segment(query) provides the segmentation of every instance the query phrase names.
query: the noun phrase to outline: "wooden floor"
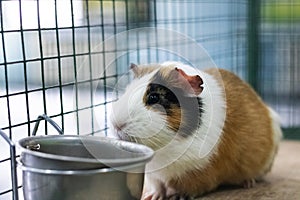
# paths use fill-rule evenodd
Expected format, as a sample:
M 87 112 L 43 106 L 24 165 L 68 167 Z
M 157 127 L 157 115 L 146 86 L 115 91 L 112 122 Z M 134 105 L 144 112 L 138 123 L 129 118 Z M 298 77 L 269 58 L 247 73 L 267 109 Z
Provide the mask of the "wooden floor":
M 199 200 L 300 200 L 300 141 L 290 141 L 286 140 L 282 142 L 272 170 L 265 178 L 264 181 L 258 183 L 252 188 L 248 189 L 233 187 L 226 187 L 220 188 L 216 191 L 196 199 Z

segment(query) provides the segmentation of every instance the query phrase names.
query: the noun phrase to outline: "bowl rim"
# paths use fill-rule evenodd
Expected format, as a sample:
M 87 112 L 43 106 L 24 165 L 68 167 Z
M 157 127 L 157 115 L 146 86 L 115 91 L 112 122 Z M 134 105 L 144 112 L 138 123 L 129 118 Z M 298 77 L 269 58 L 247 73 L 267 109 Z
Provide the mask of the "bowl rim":
M 49 159 L 58 161 L 73 162 L 77 162 L 95 164 L 103 164 L 107 166 L 118 166 L 131 163 L 146 162 L 150 161 L 154 155 L 154 151 L 150 148 L 144 145 L 112 138 L 103 137 L 99 136 L 91 136 L 69 135 L 44 135 L 40 136 L 34 136 L 28 137 L 21 139 L 17 142 L 17 146 L 21 151 L 21 159 L 23 153 L 41 158 Z M 67 156 L 54 154 L 35 151 L 29 149 L 24 146 L 30 141 L 46 140 L 48 139 L 71 140 L 80 140 L 84 146 L 84 141 L 103 142 L 114 145 L 125 146 L 129 149 L 135 150 L 137 149 L 141 150 L 140 152 L 136 151 L 132 151 L 132 153 L 138 154 L 142 155 L 137 157 L 131 158 L 102 159 L 100 158 L 87 158 L 71 156 Z
M 28 172 L 40 174 L 49 175 L 89 175 L 100 174 L 116 172 L 124 172 L 129 173 L 144 174 L 145 172 L 145 163 L 138 163 L 111 168 L 110 167 L 104 168 L 94 169 L 90 169 L 82 170 L 84 169 L 76 170 L 69 170 L 49 169 L 44 169 L 26 166 L 19 159 L 17 162 L 18 166 L 22 171 L 23 172 Z M 134 169 L 141 169 L 142 166 L 143 170 L 144 171 L 134 171 Z

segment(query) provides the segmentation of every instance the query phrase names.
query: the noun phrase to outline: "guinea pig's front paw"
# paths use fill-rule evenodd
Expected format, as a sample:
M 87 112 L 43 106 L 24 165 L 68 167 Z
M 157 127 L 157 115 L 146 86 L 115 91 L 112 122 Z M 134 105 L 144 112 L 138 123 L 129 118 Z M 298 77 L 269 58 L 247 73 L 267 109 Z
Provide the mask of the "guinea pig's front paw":
M 142 199 L 145 200 L 191 200 L 193 199 L 189 197 L 189 196 L 177 194 L 174 194 L 170 196 L 167 196 L 162 193 L 156 193 L 149 195 Z
M 156 184 L 156 187 L 152 188 L 152 190 L 148 191 L 146 191 L 143 195 L 142 200 L 165 200 L 166 198 L 166 191 L 165 189 L 161 184 L 159 188 Z
M 143 200 L 192 200 L 192 198 L 187 195 L 183 195 L 177 192 L 175 189 L 169 187 L 167 188 L 161 188 L 152 193 L 148 193 L 145 195 L 144 196 Z
M 165 200 L 165 196 L 164 193 L 160 192 L 153 192 L 155 193 L 147 194 L 141 199 L 144 200 Z
M 166 190 L 166 199 L 171 200 L 190 200 L 193 198 L 191 198 L 187 195 L 180 194 L 178 191 L 170 187 L 169 186 Z
M 175 194 L 173 195 L 168 197 L 165 199 L 172 200 L 192 200 L 194 199 L 186 195 Z

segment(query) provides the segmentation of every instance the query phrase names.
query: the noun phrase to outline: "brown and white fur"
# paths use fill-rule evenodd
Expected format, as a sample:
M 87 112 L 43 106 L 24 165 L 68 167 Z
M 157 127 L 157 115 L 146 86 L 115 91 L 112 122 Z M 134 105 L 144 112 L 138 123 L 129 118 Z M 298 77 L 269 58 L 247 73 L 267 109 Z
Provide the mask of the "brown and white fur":
M 143 198 L 149 200 L 179 198 L 188 199 L 216 189 L 220 184 L 233 184 L 250 186 L 255 179 L 259 179 L 270 170 L 277 151 L 281 135 L 279 120 L 275 112 L 265 105 L 261 99 L 249 85 L 232 73 L 222 69 L 209 69 L 202 71 L 178 62 L 168 62 L 160 64 L 138 66 L 133 64 L 131 67 L 135 78 L 118 101 L 112 105 L 112 123 L 116 130 L 118 136 L 122 139 L 144 144 L 154 149 L 156 153 L 152 161 L 147 165 Z

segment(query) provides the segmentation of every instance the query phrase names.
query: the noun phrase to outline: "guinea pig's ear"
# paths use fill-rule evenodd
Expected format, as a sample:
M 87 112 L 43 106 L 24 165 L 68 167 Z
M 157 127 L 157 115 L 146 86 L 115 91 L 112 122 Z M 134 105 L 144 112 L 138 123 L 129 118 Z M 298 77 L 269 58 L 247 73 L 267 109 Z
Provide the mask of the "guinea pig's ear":
M 199 95 L 203 90 L 203 85 L 202 87 L 203 82 L 202 78 L 198 75 L 191 76 L 186 74 L 184 71 L 176 67 L 175 70 L 177 73 L 178 82 L 177 82 L 181 88 L 190 93 L 194 93 L 195 95 Z
M 137 77 L 139 77 L 140 72 L 139 68 L 136 64 L 132 63 L 130 65 L 130 69 L 133 71 L 135 79 Z

